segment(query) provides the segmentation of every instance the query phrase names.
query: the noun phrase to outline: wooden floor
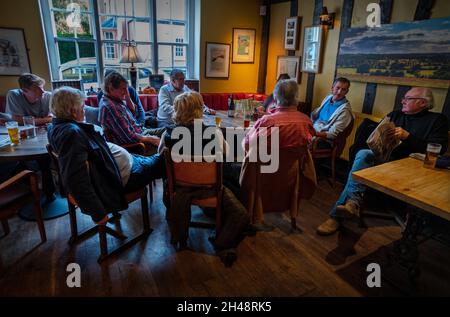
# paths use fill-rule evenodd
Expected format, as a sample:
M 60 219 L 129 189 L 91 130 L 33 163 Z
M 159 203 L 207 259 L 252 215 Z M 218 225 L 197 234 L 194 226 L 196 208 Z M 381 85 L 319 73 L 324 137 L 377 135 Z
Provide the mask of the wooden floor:
M 400 229 L 395 223 L 385 220 L 368 219 L 369 229 L 359 228 L 356 223 L 347 223 L 344 229 L 334 236 L 320 237 L 315 234 L 315 228 L 326 219 L 328 211 L 336 199 L 342 186 L 332 187 L 323 179 L 312 200 L 302 203 L 302 211 L 297 224 L 305 231 L 301 234 L 289 234 L 289 222 L 286 216 L 278 214 L 268 215 L 266 219 L 277 227 L 271 232 L 260 232 L 254 237 L 247 237 L 238 247 L 238 259 L 231 268 L 225 268 L 208 241 L 211 230 L 191 228 L 189 243 L 193 250 L 177 252 L 170 246 L 168 227 L 165 220 L 165 209 L 161 202 L 161 182 L 157 183 L 155 201 L 151 206 L 151 223 L 154 231 L 147 240 L 139 243 L 118 256 L 98 265 L 96 261 L 98 253 L 98 238 L 94 237 L 72 248 L 67 245 L 69 234 L 69 221 L 67 216 L 45 222 L 48 240 L 45 244 L 40 244 L 36 223 L 15 218 L 10 221 L 12 233 L 0 239 L 0 296 L 355 296 L 450 295 L 450 250 L 433 240 L 420 245 L 422 275 L 415 286 L 408 282 L 406 272 L 397 266 L 388 267 L 384 264 L 386 252 L 401 235 Z M 66 283 L 66 265 L 74 261 L 82 267 L 81 288 L 67 288 Z M 124 231 L 138 232 L 140 216 L 138 204 L 134 204 L 121 220 Z M 381 264 L 382 288 L 370 288 L 366 287 L 367 265 L 373 262 Z M 90 218 L 82 216 L 79 221 L 80 226 L 90 225 Z

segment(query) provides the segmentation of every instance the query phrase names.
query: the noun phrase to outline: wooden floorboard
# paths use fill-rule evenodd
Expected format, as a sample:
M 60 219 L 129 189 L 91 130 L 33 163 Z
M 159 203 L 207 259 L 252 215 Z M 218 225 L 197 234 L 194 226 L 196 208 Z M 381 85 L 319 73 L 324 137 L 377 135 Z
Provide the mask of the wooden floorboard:
M 0 296 L 182 296 L 336 296 L 450 295 L 450 253 L 448 248 L 435 241 L 428 241 L 420 246 L 420 261 L 422 275 L 415 286 L 409 283 L 405 272 L 399 267 L 382 268 L 383 283 L 380 289 L 370 289 L 366 286 L 367 264 L 374 262 L 383 264 L 386 259 L 386 253 L 401 236 L 401 228 L 389 220 L 368 219 L 369 228 L 360 228 L 356 222 L 347 222 L 339 233 L 328 237 L 317 236 L 314 229 L 328 217 L 327 213 L 339 195 L 342 185 L 338 184 L 333 188 L 325 179 L 321 179 L 317 191 L 311 200 L 302 202 L 297 224 L 304 232 L 300 234 L 290 234 L 290 221 L 285 214 L 266 214 L 266 221 L 276 227 L 272 232 L 259 232 L 256 236 L 244 238 L 237 250 L 238 260 L 228 269 L 215 254 L 208 238 L 213 232 L 208 229 L 190 228 L 189 250 L 177 252 L 170 243 L 169 231 L 165 218 L 165 208 L 162 202 L 162 183 L 158 182 L 154 192 L 155 198 L 151 208 L 151 225 L 154 231 L 147 239 L 138 243 L 119 255 L 99 265 L 96 261 L 99 253 L 98 238 L 94 236 L 71 248 L 67 242 L 70 233 L 68 216 L 46 221 L 48 241 L 41 245 L 36 223 L 15 218 L 10 221 L 11 232 L 8 236 L 0 238 Z M 139 234 L 141 230 L 140 204 L 136 201 L 121 219 L 120 226 L 129 236 Z M 81 265 L 81 288 L 67 288 L 66 283 L 66 265 L 73 262 Z M 92 225 L 89 217 L 79 216 L 79 228 Z M 118 242 L 111 238 L 107 241 L 112 246 L 116 246 Z

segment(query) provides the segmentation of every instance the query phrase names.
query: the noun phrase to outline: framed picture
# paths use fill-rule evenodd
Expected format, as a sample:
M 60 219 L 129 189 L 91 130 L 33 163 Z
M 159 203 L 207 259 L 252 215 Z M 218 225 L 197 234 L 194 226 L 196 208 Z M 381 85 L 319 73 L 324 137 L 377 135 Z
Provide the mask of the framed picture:
M 313 26 L 309 27 L 305 27 L 304 36 L 303 58 L 302 69 L 303 72 L 319 73 L 321 70 L 321 52 L 322 34 L 322 30 L 320 26 Z
M 291 79 L 295 79 L 299 84 L 300 82 L 301 77 L 300 70 L 300 63 L 301 57 L 299 56 L 278 56 L 277 61 L 277 72 L 276 79 L 278 79 L 281 74 L 288 74 Z
M 286 50 L 297 50 L 299 45 L 299 33 L 301 21 L 301 17 L 296 16 L 298 17 L 291 17 L 286 19 L 285 33 L 284 46 Z
M 206 60 L 205 67 L 205 78 L 229 78 L 230 54 L 230 44 L 206 42 L 206 52 L 205 56 Z
M 233 48 L 232 63 L 254 63 L 255 41 L 256 29 L 233 28 Z
M 9 76 L 18 76 L 26 72 L 31 72 L 28 53 L 23 29 L 13 28 L 0 28 L 0 75 Z

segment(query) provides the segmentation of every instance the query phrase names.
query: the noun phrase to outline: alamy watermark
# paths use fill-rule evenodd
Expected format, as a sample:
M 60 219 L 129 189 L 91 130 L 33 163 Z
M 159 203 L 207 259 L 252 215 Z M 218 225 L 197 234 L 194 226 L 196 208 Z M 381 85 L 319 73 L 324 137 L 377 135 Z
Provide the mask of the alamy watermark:
M 224 149 L 223 134 L 215 127 L 211 126 L 203 129 L 202 120 L 197 118 L 194 122 L 194 138 L 188 128 L 180 126 L 174 128 L 171 134 L 171 138 L 177 141 L 171 149 L 171 154 L 173 162 L 215 162 L 242 162 L 244 159 L 244 149 L 240 146 L 243 142 L 245 137 L 248 145 L 247 157 L 249 162 L 258 162 L 263 163 L 261 166 L 261 173 L 275 173 L 279 167 L 279 127 L 261 127 L 256 130 L 251 131 L 250 135 L 246 135 L 247 131 L 243 128 L 225 128 L 226 149 Z M 203 146 L 203 140 L 211 140 Z M 192 139 L 194 143 L 192 148 Z M 268 140 L 270 138 L 270 145 Z

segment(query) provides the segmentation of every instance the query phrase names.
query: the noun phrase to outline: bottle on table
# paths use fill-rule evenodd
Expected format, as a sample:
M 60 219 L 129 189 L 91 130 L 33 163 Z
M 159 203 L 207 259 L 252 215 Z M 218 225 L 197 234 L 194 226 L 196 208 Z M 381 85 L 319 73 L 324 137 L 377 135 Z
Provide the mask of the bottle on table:
M 231 95 L 228 99 L 228 116 L 230 117 L 234 117 L 235 115 L 235 106 L 233 98 L 233 95 Z

